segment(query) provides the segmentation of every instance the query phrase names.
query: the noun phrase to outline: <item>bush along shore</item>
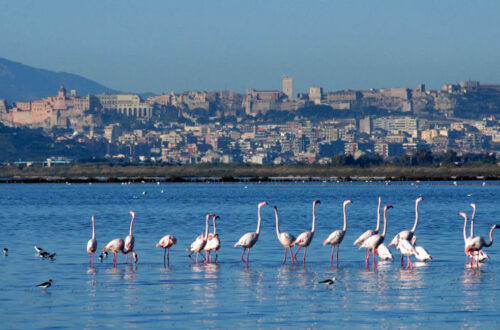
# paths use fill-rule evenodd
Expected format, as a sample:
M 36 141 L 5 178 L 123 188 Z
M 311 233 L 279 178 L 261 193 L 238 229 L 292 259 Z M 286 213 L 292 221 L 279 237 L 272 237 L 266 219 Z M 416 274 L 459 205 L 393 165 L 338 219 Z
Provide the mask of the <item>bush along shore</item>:
M 35 166 L 26 167 L 18 166 L 0 166 L 0 183 L 102 183 L 137 182 L 253 182 L 280 181 L 284 182 L 307 181 L 363 181 L 367 180 L 376 181 L 391 180 L 395 181 L 428 180 L 500 180 L 500 167 L 496 164 L 488 164 L 476 163 L 459 166 L 419 166 L 383 165 L 366 167 L 322 165 L 261 165 L 229 164 L 165 165 L 109 164 L 94 164 L 75 164 L 57 165 L 49 167 Z

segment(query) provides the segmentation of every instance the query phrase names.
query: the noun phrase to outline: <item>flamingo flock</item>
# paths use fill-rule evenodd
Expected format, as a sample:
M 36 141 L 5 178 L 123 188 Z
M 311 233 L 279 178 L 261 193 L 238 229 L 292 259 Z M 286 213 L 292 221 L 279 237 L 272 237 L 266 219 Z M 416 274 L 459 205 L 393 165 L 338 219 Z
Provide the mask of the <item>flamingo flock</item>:
M 415 234 L 419 219 L 419 205 L 424 199 L 419 196 L 415 201 L 415 218 L 412 228 L 398 233 L 386 247 L 384 243 L 388 225 L 387 214 L 392 205 L 384 205 L 383 210 L 383 231 L 379 233 L 381 219 L 380 215 L 382 199 L 378 197 L 377 220 L 375 229 L 369 229 L 364 232 L 354 241 L 353 245 L 359 245 L 359 249 L 365 249 L 365 266 L 369 267 L 370 254 L 372 254 L 373 267 L 376 267 L 375 255 L 383 261 L 395 259 L 389 248 L 394 245 L 401 255 L 401 267 L 404 267 L 404 256 L 407 260 L 406 269 L 413 269 L 412 255 L 418 262 L 427 262 L 433 259 L 429 252 L 423 247 L 416 244 L 417 238 Z M 205 231 L 197 237 L 186 250 L 190 252 L 188 256 L 198 265 L 200 254 L 204 263 L 218 262 L 218 252 L 221 246 L 221 242 L 217 229 L 217 220 L 221 217 L 209 212 L 205 217 Z M 312 204 L 312 226 L 310 231 L 305 231 L 296 237 L 290 233 L 280 231 L 280 220 L 277 206 L 273 206 L 275 217 L 275 225 L 277 238 L 284 249 L 283 264 L 287 263 L 287 254 L 290 253 L 291 264 L 298 263 L 297 255 L 302 247 L 304 249 L 302 262 L 305 266 L 307 249 L 314 238 L 316 222 L 316 206 L 322 202 L 314 200 Z M 467 264 L 471 267 L 478 267 L 480 263 L 489 257 L 482 249 L 493 245 L 493 231 L 500 226 L 494 223 L 489 232 L 489 243 L 481 236 L 474 236 L 474 219 L 476 211 L 476 205 L 471 202 L 472 212 L 469 236 L 467 233 L 467 214 L 463 212 L 458 213 L 464 220 L 463 228 L 464 250 Z M 103 253 L 99 257 L 100 261 L 107 256 L 108 252 L 113 253 L 113 266 L 117 266 L 117 257 L 119 253 L 125 254 L 128 263 L 128 254 L 131 254 L 130 262 L 138 263 L 138 257 L 135 249 L 135 239 L 133 235 L 133 228 L 136 215 L 134 211 L 130 211 L 131 218 L 129 233 L 125 239 L 117 238 L 110 241 L 103 249 Z M 248 267 L 250 260 L 250 250 L 257 243 L 261 230 L 262 218 L 261 209 L 269 203 L 264 201 L 257 204 L 257 227 L 255 232 L 249 232 L 243 235 L 233 246 L 244 248 L 240 259 Z M 335 257 L 337 268 L 339 264 L 339 249 L 347 231 L 347 216 L 346 207 L 354 201 L 346 199 L 342 204 L 343 228 L 335 230 L 323 241 L 323 245 L 331 245 L 330 265 L 332 265 Z M 167 234 L 160 239 L 156 246 L 164 249 L 164 264 L 170 261 L 170 248 L 177 244 L 177 238 L 171 234 Z M 95 216 L 92 216 L 92 236 L 87 245 L 87 252 L 89 256 L 89 263 L 93 264 L 97 246 L 95 220 Z M 213 232 L 209 233 L 210 219 L 212 219 L 213 227 Z M 298 246 L 297 251 L 293 252 L 293 246 Z M 212 251 L 215 255 L 215 261 L 212 260 Z M 196 258 L 191 257 L 196 252 Z M 35 250 L 41 249 L 35 246 Z

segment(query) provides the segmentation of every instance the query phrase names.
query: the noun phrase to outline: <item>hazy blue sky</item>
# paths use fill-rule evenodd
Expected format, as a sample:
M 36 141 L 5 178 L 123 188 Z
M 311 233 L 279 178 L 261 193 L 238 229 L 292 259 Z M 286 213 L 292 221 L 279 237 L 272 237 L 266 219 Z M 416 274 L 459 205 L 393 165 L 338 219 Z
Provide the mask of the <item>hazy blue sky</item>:
M 322 86 L 326 90 L 379 88 L 384 87 L 412 87 L 422 82 L 433 88 L 440 88 L 444 82 L 456 82 L 470 78 L 484 82 L 500 82 L 500 1 L 494 1 L 274 1 L 108 1 L 43 1 L 4 1 L 0 13 L 0 56 L 40 68 L 80 74 L 115 89 L 138 92 L 151 91 L 155 93 L 190 90 L 212 90 L 280 89 L 283 73 L 293 77 L 296 92 L 307 91 L 310 85 Z

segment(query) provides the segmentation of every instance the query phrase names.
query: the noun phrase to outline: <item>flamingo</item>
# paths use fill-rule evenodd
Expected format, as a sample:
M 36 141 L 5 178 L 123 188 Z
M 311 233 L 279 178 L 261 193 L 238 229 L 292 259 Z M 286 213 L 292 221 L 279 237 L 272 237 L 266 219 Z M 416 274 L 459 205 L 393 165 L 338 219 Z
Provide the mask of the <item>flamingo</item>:
M 96 249 L 97 249 L 97 241 L 95 238 L 95 216 L 93 216 L 91 217 L 92 221 L 92 227 L 93 229 L 92 234 L 92 238 L 88 241 L 87 246 L 87 251 L 89 254 L 89 263 L 93 264 L 93 261 Z
M 470 253 L 472 251 L 478 252 L 478 251 L 482 250 L 483 247 L 490 247 L 493 243 L 493 239 L 492 235 L 494 230 L 499 227 L 500 227 L 500 225 L 496 224 L 494 224 L 491 228 L 489 234 L 490 243 L 486 243 L 485 239 L 481 236 L 478 236 L 470 238 L 470 240 L 466 245 L 465 250 L 466 254 Z M 476 259 L 476 263 L 478 267 L 478 263 Z
M 411 268 L 409 269 L 413 269 L 413 265 L 410 259 L 410 256 L 415 254 L 415 250 L 411 243 L 408 240 L 404 239 L 399 239 L 396 249 L 400 250 L 401 254 L 407 256 L 407 260 L 408 260 L 406 269 Z
M 381 243 L 375 251 L 375 255 L 376 253 L 381 259 L 382 260 L 391 260 L 393 259 L 393 255 L 384 243 Z
M 469 238 L 470 238 L 474 237 L 474 222 L 476 210 L 476 204 L 474 203 L 470 203 L 470 205 L 473 209 L 473 210 L 471 218 L 470 233 Z M 482 261 L 489 257 L 482 251 L 477 251 L 476 253 L 476 257 L 478 257 L 478 262 Z M 472 258 L 476 258 L 471 254 L 467 255 Z
M 384 221 L 384 225 L 382 234 L 377 234 L 373 235 L 367 239 L 361 244 L 360 248 L 364 248 L 372 251 L 373 255 L 373 263 L 375 266 L 375 252 L 377 249 L 384 241 L 386 233 L 387 221 L 387 210 L 394 207 L 391 205 L 386 205 L 384 208 L 384 214 L 383 212 Z M 368 259 L 365 260 L 367 267 L 368 265 Z
M 215 261 L 217 264 L 218 256 L 218 251 L 220 248 L 220 243 L 219 236 L 216 231 L 216 220 L 219 219 L 219 216 L 213 215 L 213 220 L 214 230 L 213 235 L 211 232 L 208 236 L 208 239 L 204 249 L 209 259 L 206 261 L 211 262 L 211 250 L 215 251 L 216 256 Z
M 295 260 L 297 261 L 297 255 L 301 247 L 304 247 L 303 262 L 305 265 L 307 248 L 310 244 L 314 236 L 315 228 L 315 208 L 316 204 L 322 203 L 318 200 L 314 200 L 316 201 L 313 201 L 312 216 L 312 227 L 311 231 L 301 233 L 291 245 L 291 246 L 298 245 L 299 247 L 294 255 Z
M 375 230 L 370 229 L 366 231 L 354 241 L 353 245 L 359 244 L 360 245 L 369 237 L 373 235 L 378 234 L 380 225 L 380 217 L 381 201 L 381 197 L 378 198 L 377 219 L 377 224 Z M 368 252 L 370 250 L 366 250 L 365 257 L 365 262 L 368 257 L 369 257 Z
M 463 232 L 463 236 L 465 248 L 465 250 L 470 243 L 471 243 L 472 237 L 467 237 L 466 231 L 467 219 L 467 215 L 463 212 L 459 212 L 459 215 L 463 217 L 464 219 Z M 468 261 L 469 256 L 471 259 L 471 266 L 474 259 L 474 255 L 471 253 L 469 253 L 465 252 L 466 256 L 466 264 Z
M 415 251 L 414 256 L 415 254 L 416 259 L 422 262 L 425 262 L 433 259 L 431 255 L 421 246 L 415 246 L 415 244 L 417 239 L 418 238 L 414 235 L 411 242 L 413 246 Z
M 398 233 L 389 244 L 388 246 L 389 248 L 392 244 L 393 245 L 397 246 L 398 242 L 400 239 L 404 239 L 410 241 L 412 238 L 417 227 L 418 221 L 418 207 L 419 203 L 423 200 L 423 197 L 418 197 L 415 202 L 415 221 L 413 226 L 411 230 L 405 230 Z M 404 265 L 403 255 L 401 255 L 401 264 Z
M 187 250 L 187 251 L 191 251 L 189 255 L 190 258 L 192 254 L 192 253 L 196 251 L 196 263 L 198 263 L 198 258 L 200 253 L 206 245 L 208 236 L 209 220 L 214 214 L 210 213 L 206 215 L 206 226 L 205 235 L 201 235 L 197 237 Z M 205 258 L 202 254 L 202 256 L 205 261 Z
M 283 263 L 284 265 L 286 263 L 287 251 L 289 248 L 292 261 L 292 265 L 294 261 L 294 256 L 292 251 L 291 244 L 295 241 L 295 237 L 292 235 L 286 232 L 280 232 L 279 225 L 279 217 L 278 213 L 277 206 L 274 206 L 274 209 L 276 221 L 276 232 L 278 239 L 285 249 L 284 254 L 284 258 Z
M 130 215 L 131 213 L 132 219 L 130 225 L 130 230 L 129 234 L 125 239 L 125 243 L 124 241 L 126 251 L 133 251 L 134 250 L 135 240 L 134 236 L 132 234 L 134 221 L 135 219 L 135 212 L 133 211 L 129 211 Z M 127 261 L 128 255 L 127 257 L 128 252 L 126 254 L 126 263 Z
M 175 236 L 168 234 L 163 237 L 160 240 L 156 245 L 157 248 L 160 247 L 164 248 L 164 264 L 166 258 L 167 258 L 169 262 L 169 251 L 170 247 L 171 247 L 177 243 L 177 240 Z M 167 255 L 167 251 L 168 249 L 168 253 Z
M 113 262 L 115 268 L 116 267 L 117 261 L 117 254 L 120 252 L 124 253 L 124 242 L 122 238 L 116 238 L 108 243 L 103 249 L 103 252 L 108 250 L 112 253 L 114 254 L 113 258 Z
M 343 229 L 336 230 L 331 233 L 328 237 L 328 238 L 324 240 L 323 244 L 324 246 L 328 244 L 332 245 L 332 249 L 330 261 L 330 264 L 334 263 L 333 262 L 333 258 L 335 247 L 336 245 L 337 247 L 337 256 L 336 254 L 337 266 L 338 264 L 338 255 L 339 247 L 345 235 L 347 227 L 346 206 L 353 202 L 350 200 L 345 200 L 343 203 Z
M 263 206 L 269 204 L 265 201 L 264 201 L 258 204 L 258 222 L 256 232 L 250 232 L 245 234 L 239 239 L 237 243 L 234 244 L 234 247 L 241 246 L 244 248 L 243 252 L 241 256 L 241 260 L 246 263 L 247 267 L 249 263 L 249 258 L 250 248 L 252 248 L 257 241 L 260 233 L 261 221 L 261 209 Z M 246 261 L 243 258 L 244 255 L 247 248 L 248 250 Z

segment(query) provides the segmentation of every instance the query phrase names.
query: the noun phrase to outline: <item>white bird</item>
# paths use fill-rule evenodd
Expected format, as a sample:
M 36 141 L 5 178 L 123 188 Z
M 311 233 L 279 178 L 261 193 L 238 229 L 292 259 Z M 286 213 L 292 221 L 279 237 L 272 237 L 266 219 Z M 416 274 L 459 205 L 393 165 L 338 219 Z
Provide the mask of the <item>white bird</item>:
M 377 219 L 377 224 L 375 230 L 370 229 L 366 231 L 361 235 L 354 241 L 353 245 L 359 244 L 360 245 L 368 238 L 373 235 L 378 234 L 380 226 L 380 217 L 381 201 L 381 197 L 378 198 Z M 369 256 L 368 253 L 368 250 L 366 250 L 365 257 L 365 263 Z
M 189 257 L 191 258 L 192 253 L 196 252 L 196 263 L 198 263 L 198 258 L 201 251 L 202 251 L 206 244 L 208 237 L 209 220 L 212 215 L 213 217 L 213 213 L 210 213 L 206 215 L 206 226 L 205 235 L 199 235 L 186 251 L 190 251 Z M 202 255 L 205 261 L 206 258 Z
M 135 219 L 135 212 L 133 211 L 129 211 L 132 217 L 130 225 L 130 229 L 129 234 L 125 239 L 124 244 L 126 245 L 124 246 L 126 257 L 126 263 L 127 261 L 128 256 L 127 254 L 132 251 L 134 250 L 135 243 L 135 239 L 132 233 L 133 231 L 133 227 Z
M 394 207 L 391 205 L 386 205 L 384 208 L 384 214 L 383 212 L 384 222 L 383 230 L 382 234 L 377 234 L 373 235 L 367 239 L 361 244 L 360 248 L 364 248 L 372 251 L 373 255 L 373 263 L 375 266 L 375 251 L 384 241 L 386 233 L 387 223 L 387 210 Z M 368 259 L 366 259 L 365 264 L 366 262 L 366 266 L 368 266 Z
M 495 229 L 500 227 L 500 225 L 496 224 L 494 224 L 491 228 L 489 234 L 490 243 L 486 243 L 485 239 L 481 236 L 477 236 L 472 238 L 470 238 L 470 241 L 466 244 L 465 251 L 467 255 L 471 252 L 476 252 L 480 251 L 484 247 L 490 247 L 493 243 L 493 239 L 492 234 Z M 478 262 L 476 259 L 476 264 L 478 267 Z
M 401 254 L 407 256 L 407 260 L 408 260 L 406 268 L 407 270 L 409 267 L 413 268 L 413 265 L 410 259 L 410 256 L 415 254 L 415 250 L 411 243 L 408 240 L 404 239 L 399 239 L 398 243 L 396 247 L 397 250 L 400 250 Z
M 160 247 L 164 248 L 164 263 L 167 258 L 169 261 L 169 251 L 170 247 L 171 247 L 177 243 L 177 240 L 175 236 L 168 234 L 167 234 L 159 240 L 159 241 L 156 245 L 157 248 Z M 167 255 L 167 251 L 168 249 L 168 253 Z
M 216 264 L 218 260 L 218 251 L 220 248 L 220 241 L 219 236 L 216 231 L 216 221 L 221 217 L 214 215 L 213 216 L 214 233 L 209 233 L 206 245 L 205 244 L 204 250 L 208 257 L 208 258 L 207 262 L 211 262 L 211 251 L 214 251 L 216 255 L 215 262 Z
M 416 259 L 422 262 L 425 262 L 433 259 L 431 255 L 421 246 L 415 246 L 415 244 L 417 239 L 418 238 L 414 235 L 411 242 L 413 246 L 415 251 L 414 256 L 415 254 Z
M 311 231 L 301 233 L 291 245 L 291 246 L 298 245 L 299 247 L 295 253 L 294 257 L 297 262 L 297 257 L 296 257 L 301 247 L 304 247 L 303 261 L 305 264 L 307 248 L 310 244 L 311 243 L 314 236 L 315 228 L 315 208 L 316 204 L 322 203 L 318 200 L 314 200 L 316 201 L 313 201 L 312 216 L 312 227 Z
M 324 241 L 323 244 L 324 246 L 328 244 L 333 246 L 332 247 L 331 257 L 330 260 L 332 265 L 333 261 L 333 258 L 335 247 L 337 247 L 337 253 L 336 257 L 337 265 L 338 267 L 338 255 L 339 247 L 345 235 L 347 227 L 346 206 L 353 202 L 350 200 L 345 200 L 343 203 L 343 229 L 336 230 L 331 233 Z
M 389 244 L 388 247 L 392 245 L 397 245 L 400 239 L 402 239 L 410 241 L 412 238 L 417 227 L 418 221 L 418 207 L 419 203 L 424 199 L 422 197 L 418 197 L 415 202 L 415 221 L 413 226 L 411 230 L 405 230 L 398 233 Z M 401 255 L 401 264 L 404 265 L 403 255 Z
M 393 259 L 393 255 L 384 243 L 381 243 L 375 251 L 375 255 L 376 253 L 381 259 L 382 260 L 391 260 Z
M 92 264 L 94 259 L 95 253 L 95 252 L 97 249 L 97 241 L 95 238 L 95 216 L 93 216 L 91 217 L 92 221 L 92 238 L 88 241 L 87 246 L 87 251 L 89 254 L 89 263 Z
M 279 217 L 277 207 L 278 206 L 274 206 L 275 217 L 276 221 L 276 232 L 278 239 L 285 249 L 283 263 L 284 264 L 286 263 L 287 251 L 289 248 L 292 261 L 291 261 L 293 265 L 294 259 L 294 255 L 292 251 L 291 244 L 295 241 L 295 237 L 292 235 L 286 232 L 280 232 L 279 225 Z
M 252 248 L 257 241 L 260 233 L 261 221 L 261 209 L 264 205 L 268 205 L 266 201 L 264 201 L 258 204 L 258 222 L 256 232 L 250 232 L 245 234 L 239 239 L 237 243 L 234 244 L 234 248 L 240 246 L 244 248 L 243 252 L 241 256 L 241 260 L 246 263 L 248 267 L 250 248 Z M 247 249 L 248 249 L 247 257 L 245 262 L 243 257 Z

